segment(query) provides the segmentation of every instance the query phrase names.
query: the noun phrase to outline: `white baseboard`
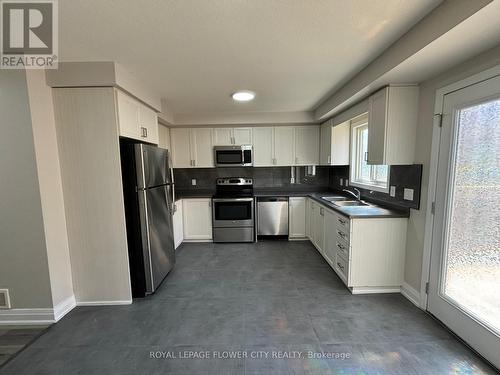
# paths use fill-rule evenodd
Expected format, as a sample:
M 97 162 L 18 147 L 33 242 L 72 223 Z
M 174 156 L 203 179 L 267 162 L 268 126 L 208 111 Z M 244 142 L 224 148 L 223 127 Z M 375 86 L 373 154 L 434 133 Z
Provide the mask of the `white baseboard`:
M 421 308 L 420 303 L 420 293 L 414 288 L 408 284 L 409 283 L 404 282 L 401 287 L 401 294 L 404 296 L 411 302 L 418 307 Z
M 0 325 L 46 325 L 51 324 L 55 322 L 54 315 L 54 309 L 50 308 L 21 308 L 17 309 L 5 309 L 0 310 Z
M 54 319 L 57 322 L 73 309 L 75 306 L 76 308 L 76 302 L 75 297 L 76 296 L 72 295 L 66 299 L 62 301 L 54 307 L 53 311 Z
M 192 243 L 211 243 L 214 241 L 211 239 L 184 239 L 183 242 Z
M 175 249 L 176 249 L 182 244 L 183 240 L 183 238 L 180 238 L 174 245 Z
M 309 241 L 309 239 L 305 237 L 289 237 L 288 240 L 291 241 Z
M 348 289 L 350 289 L 352 294 L 365 294 L 386 293 L 400 293 L 401 289 L 398 285 L 393 287 L 352 287 Z
M 78 306 L 104 306 L 123 305 L 127 305 L 132 304 L 132 300 L 118 300 L 116 301 L 79 301 L 75 304 Z

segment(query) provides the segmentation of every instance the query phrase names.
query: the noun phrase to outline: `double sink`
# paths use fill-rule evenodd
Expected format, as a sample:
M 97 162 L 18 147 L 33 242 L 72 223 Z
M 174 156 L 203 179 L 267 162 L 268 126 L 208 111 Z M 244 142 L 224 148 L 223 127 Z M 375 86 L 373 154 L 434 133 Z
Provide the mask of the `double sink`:
M 366 206 L 371 206 L 370 204 L 360 200 L 352 200 L 343 196 L 337 195 L 333 196 L 327 196 L 321 197 L 322 199 L 327 201 L 338 207 L 347 207 Z

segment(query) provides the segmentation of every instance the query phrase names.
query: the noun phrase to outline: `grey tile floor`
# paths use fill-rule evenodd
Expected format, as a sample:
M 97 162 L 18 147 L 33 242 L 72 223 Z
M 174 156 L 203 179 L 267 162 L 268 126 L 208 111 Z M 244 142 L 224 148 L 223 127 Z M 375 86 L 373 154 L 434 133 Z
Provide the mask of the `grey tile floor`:
M 0 374 L 317 374 L 488 374 L 495 372 L 428 316 L 400 295 L 350 295 L 339 279 L 310 244 L 305 242 L 261 242 L 254 244 L 183 244 L 178 254 L 176 267 L 153 297 L 135 301 L 131 306 L 88 307 L 75 309 L 1 369 Z M 231 351 L 242 358 L 218 358 Z
M 5 326 L 0 328 L 0 366 L 31 342 L 44 331 L 47 326 Z

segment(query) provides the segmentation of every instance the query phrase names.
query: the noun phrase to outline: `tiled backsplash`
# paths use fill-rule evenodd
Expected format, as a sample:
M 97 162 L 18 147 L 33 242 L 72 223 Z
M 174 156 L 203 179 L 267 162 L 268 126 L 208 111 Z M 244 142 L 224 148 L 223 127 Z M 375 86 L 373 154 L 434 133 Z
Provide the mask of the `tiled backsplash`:
M 391 197 L 388 193 L 377 192 L 359 188 L 363 197 L 391 205 L 408 208 L 419 209 L 420 203 L 421 188 L 422 164 L 415 164 L 413 165 L 400 165 L 390 166 L 389 182 L 389 186 L 396 186 L 396 192 L 395 197 Z M 340 179 L 345 180 L 349 178 L 349 166 L 335 166 L 330 169 L 330 187 L 336 189 L 343 189 L 346 187 L 340 185 Z M 413 200 L 405 200 L 403 196 L 405 188 L 414 189 Z
M 222 177 L 250 177 L 254 179 L 254 189 L 285 189 L 291 191 L 316 191 L 330 188 L 341 190 L 346 187 L 340 185 L 340 179 L 349 180 L 349 166 L 317 166 L 315 176 L 306 176 L 306 167 L 294 167 L 297 183 L 290 184 L 291 167 L 243 167 L 221 168 L 196 168 L 174 169 L 174 175 L 177 191 L 215 191 L 216 179 Z M 408 208 L 419 209 L 421 185 L 422 165 L 390 166 L 390 185 L 396 187 L 396 194 L 393 198 L 387 193 L 376 192 L 365 189 L 360 189 L 363 197 L 398 208 Z M 404 188 L 409 188 L 414 190 L 413 200 L 403 200 Z M 196 185 L 192 185 L 192 179 L 196 179 Z
M 196 168 L 174 169 L 174 176 L 177 190 L 215 190 L 216 179 L 220 177 L 252 177 L 254 180 L 254 188 L 259 189 L 285 188 L 288 190 L 300 190 L 316 188 L 328 188 L 329 182 L 329 167 L 316 167 L 316 176 L 305 176 L 306 167 L 294 167 L 296 180 L 298 183 L 290 184 L 291 174 L 291 167 L 242 167 L 220 168 Z M 192 186 L 192 179 L 196 179 L 196 185 Z

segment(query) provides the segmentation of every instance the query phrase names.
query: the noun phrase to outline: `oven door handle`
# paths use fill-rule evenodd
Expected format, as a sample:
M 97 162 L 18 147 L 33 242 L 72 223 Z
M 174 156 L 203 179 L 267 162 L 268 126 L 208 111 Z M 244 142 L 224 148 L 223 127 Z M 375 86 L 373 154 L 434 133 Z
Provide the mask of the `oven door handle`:
M 253 202 L 254 200 L 254 198 L 213 198 L 212 201 L 215 202 Z

